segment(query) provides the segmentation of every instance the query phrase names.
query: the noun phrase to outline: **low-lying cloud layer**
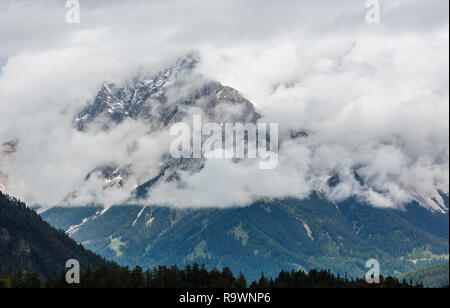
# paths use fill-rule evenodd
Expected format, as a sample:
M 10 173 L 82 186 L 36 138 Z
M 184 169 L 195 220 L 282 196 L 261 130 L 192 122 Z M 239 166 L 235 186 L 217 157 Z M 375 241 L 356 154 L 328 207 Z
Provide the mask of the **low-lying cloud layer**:
M 258 169 L 258 161 L 247 160 L 237 164 L 227 160 L 210 160 L 199 174 L 182 174 L 184 186 L 167 183 L 159 184 L 146 202 L 183 207 L 228 206 L 245 205 L 259 198 L 305 197 L 313 190 L 322 189 L 334 201 L 357 195 L 378 207 L 396 207 L 411 200 L 436 197 L 436 189 L 449 192 L 449 60 L 448 1 L 381 1 L 381 24 L 367 24 L 365 20 L 365 1 L 287 1 L 281 4 L 275 1 L 170 1 L 94 1 L 81 1 L 81 24 L 69 25 L 64 22 L 65 6 L 51 1 L 2 1 L 0 6 L 0 143 L 18 138 L 19 144 L 14 155 L 0 158 L 0 181 L 4 181 L 8 192 L 33 203 L 48 206 L 60 205 L 71 192 L 79 190 L 75 205 L 97 203 L 109 206 L 127 199 L 136 186 L 158 174 L 162 155 L 168 152 L 171 139 L 167 130 L 150 134 L 143 123 L 130 120 L 107 132 L 81 133 L 74 128 L 73 119 L 86 103 L 91 102 L 105 80 L 124 83 L 139 71 L 157 72 L 192 50 L 198 50 L 202 57 L 198 73 L 236 89 L 255 105 L 263 117 L 262 121 L 279 123 L 281 142 L 279 168 L 270 171 Z M 123 186 L 105 190 L 103 179 L 93 177 L 86 182 L 86 175 L 94 169 L 105 164 L 123 166 L 125 162 L 133 162 L 134 179 Z M 291 131 L 305 131 L 308 138 L 289 139 Z M 327 180 L 338 173 L 340 182 L 337 186 L 328 187 Z

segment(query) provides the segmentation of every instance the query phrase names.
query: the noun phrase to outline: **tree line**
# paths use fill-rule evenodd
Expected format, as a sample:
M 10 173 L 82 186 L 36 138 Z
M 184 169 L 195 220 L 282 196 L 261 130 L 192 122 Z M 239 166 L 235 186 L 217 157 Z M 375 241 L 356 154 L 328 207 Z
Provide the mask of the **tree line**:
M 126 267 L 118 267 L 114 268 L 101 266 L 94 270 L 90 268 L 80 273 L 80 284 L 67 284 L 65 279 L 66 273 L 62 272 L 54 278 L 42 278 L 38 273 L 28 273 L 24 274 L 20 271 L 15 271 L 12 275 L 0 277 L 0 288 L 157 288 L 189 288 L 196 289 L 209 288 L 244 289 L 249 288 L 253 289 L 296 288 L 423 288 L 423 285 L 399 280 L 393 277 L 381 278 L 379 284 L 369 284 L 363 279 L 353 279 L 346 276 L 335 275 L 328 270 L 312 270 L 307 273 L 301 270 L 297 271 L 283 271 L 275 278 L 266 278 L 263 273 L 260 279 L 249 283 L 242 273 L 235 277 L 229 268 L 207 270 L 204 265 L 194 264 L 181 269 L 176 266 L 169 267 L 163 266 L 144 271 L 139 265 L 133 269 Z

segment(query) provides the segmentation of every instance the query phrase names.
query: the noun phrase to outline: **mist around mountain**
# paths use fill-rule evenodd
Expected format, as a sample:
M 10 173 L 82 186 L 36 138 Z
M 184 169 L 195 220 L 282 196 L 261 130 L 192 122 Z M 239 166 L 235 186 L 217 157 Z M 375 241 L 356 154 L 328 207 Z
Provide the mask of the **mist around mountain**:
M 395 275 L 448 260 L 448 196 L 444 191 L 426 197 L 415 195 L 409 203 L 385 208 L 373 206 L 363 195 L 335 200 L 330 197 L 351 181 L 352 185 L 366 191 L 372 190 L 368 179 L 364 175 L 364 166 L 355 167 L 351 173 L 345 175 L 341 172 L 315 180 L 312 191 L 300 193 L 303 197 L 266 198 L 258 197 L 247 206 L 229 206 L 219 209 L 216 205 L 223 200 L 216 200 L 202 205 L 200 210 L 191 204 L 201 196 L 190 190 L 192 178 L 203 175 L 209 162 L 204 159 L 173 159 L 162 148 L 159 165 L 149 175 L 144 164 L 135 160 L 134 153 L 141 152 L 137 144 L 130 147 L 129 154 L 120 164 L 101 164 L 86 175 L 84 184 L 66 197 L 65 202 L 79 202 L 87 192 L 83 187 L 95 179 L 101 183 L 105 194 L 118 190 L 130 192 L 123 202 L 116 200 L 108 206 L 96 205 L 81 207 L 55 207 L 43 212 L 42 217 L 54 226 L 64 230 L 75 240 L 95 252 L 124 266 L 150 268 L 163 264 L 183 267 L 194 262 L 204 264 L 209 269 L 226 266 L 237 272 L 243 272 L 251 279 L 257 279 L 262 271 L 269 276 L 277 275 L 281 270 L 326 268 L 336 273 L 360 277 L 366 274 L 365 261 L 375 258 L 381 262 L 384 275 Z M 195 55 L 189 55 L 157 74 L 140 74 L 124 85 L 105 83 L 95 99 L 74 118 L 74 127 L 83 134 L 101 134 L 115 129 L 127 121 L 143 123 L 150 134 L 159 134 L 175 122 L 188 120 L 193 113 L 200 112 L 206 119 L 220 123 L 231 122 L 256 122 L 262 117 L 253 105 L 237 91 L 196 74 L 195 68 L 199 61 Z M 311 134 L 301 129 L 282 136 L 282 143 L 308 144 Z M 225 184 L 218 188 L 232 196 L 239 193 Z M 158 203 L 156 196 L 162 196 L 164 200 L 176 200 L 176 204 Z M 251 185 L 260 178 L 250 178 L 242 185 Z M 174 191 L 185 190 L 186 194 L 177 197 Z M 233 161 L 233 168 L 239 168 L 239 161 Z
M 376 191 L 367 165 L 351 166 L 344 170 L 326 170 L 325 175 L 303 174 L 301 162 L 296 154 L 304 152 L 304 146 L 311 144 L 315 133 L 299 128 L 282 133 L 280 147 L 288 147 L 286 166 L 268 175 L 254 173 L 245 161 L 233 160 L 224 165 L 202 159 L 174 159 L 168 154 L 169 140 L 166 135 L 171 124 L 189 120 L 194 113 L 203 114 L 205 121 L 255 123 L 263 117 L 251 102 L 234 89 L 199 75 L 195 69 L 199 61 L 195 54 L 186 56 L 157 74 L 140 73 L 124 84 L 104 83 L 96 96 L 73 119 L 74 134 L 94 140 L 109 139 L 119 132 L 126 150 L 113 159 L 114 152 L 87 172 L 82 182 L 61 200 L 62 207 L 43 208 L 42 217 L 53 226 L 64 231 L 83 246 L 124 266 L 150 268 L 161 265 L 177 265 L 181 267 L 197 262 L 211 269 L 227 266 L 234 272 L 244 272 L 249 279 L 257 279 L 263 270 L 270 278 L 283 270 L 329 269 L 334 273 L 362 277 L 366 273 L 365 262 L 374 258 L 380 261 L 384 275 L 395 275 L 448 260 L 448 194 L 442 190 L 426 196 L 413 194 L 407 203 L 376 207 L 367 196 L 383 196 L 386 191 Z M 15 140 L 4 144 L 3 158 L 13 158 L 20 140 Z M 336 194 L 350 188 L 355 191 L 352 197 L 336 198 Z M 213 185 L 220 198 L 215 198 L 204 185 Z M 223 170 L 234 172 L 221 177 Z M 292 172 L 293 176 L 289 182 L 285 181 Z M 263 197 L 266 194 L 284 197 Z M 218 171 L 213 168 L 215 163 L 219 166 Z
M 278 143 L 280 166 L 271 172 L 258 172 L 251 160 L 208 160 L 203 158 L 173 159 L 169 153 L 168 131 L 173 124 L 181 122 L 192 126 L 193 115 L 202 115 L 204 123 L 211 122 L 223 125 L 227 123 L 254 123 L 267 120 L 271 115 L 262 113 L 237 90 L 205 77 L 197 71 L 201 61 L 200 54 L 190 53 L 158 73 L 139 73 L 123 84 L 105 83 L 95 98 L 84 107 L 74 119 L 74 127 L 85 135 L 102 137 L 110 132 L 126 130 L 127 125 L 143 125 L 146 130 L 134 132 L 124 138 L 127 151 L 112 161 L 105 160 L 87 173 L 84 183 L 80 183 L 62 202 L 71 205 L 86 205 L 87 201 L 105 206 L 128 204 L 133 204 L 133 198 L 144 199 L 143 204 L 166 205 L 181 208 L 245 206 L 264 198 L 278 198 L 291 197 L 302 199 L 316 191 L 327 196 L 330 200 L 337 202 L 354 197 L 380 208 L 401 208 L 405 204 L 413 201 L 434 212 L 448 213 L 448 187 L 438 184 L 431 190 L 426 192 L 403 182 L 406 178 L 403 174 L 397 179 L 387 170 L 385 175 L 380 171 L 371 169 L 381 167 L 382 163 L 377 163 L 377 155 L 384 159 L 391 156 L 392 149 L 381 150 L 382 154 L 373 153 L 361 162 L 342 166 L 323 161 L 315 165 L 316 156 L 329 155 L 321 148 L 328 146 L 326 142 L 316 143 L 316 133 L 310 129 L 303 129 L 300 123 L 294 128 L 281 125 Z M 222 194 L 217 186 L 235 190 L 235 194 Z M 145 138 L 153 139 L 146 145 Z M 377 176 L 384 178 L 387 182 L 380 181 Z
M 27 189 L 21 188 L 33 205 L 44 207 L 99 205 L 106 208 L 114 205 L 133 204 L 135 196 L 142 199 L 141 203 L 185 208 L 246 206 L 265 198 L 305 198 L 315 191 L 324 194 L 333 202 L 340 202 L 353 197 L 381 208 L 401 208 L 412 200 L 433 211 L 448 213 L 445 200 L 448 196 L 445 171 L 445 149 L 437 151 L 430 161 L 421 149 L 417 154 L 409 143 L 417 144 L 412 137 L 398 143 L 394 137 L 376 134 L 370 138 L 356 138 L 353 145 L 353 138 L 331 138 L 323 127 L 317 127 L 313 120 L 315 113 L 311 111 L 311 118 L 304 118 L 306 113 L 295 111 L 291 116 L 300 118 L 294 123 L 273 116 L 274 110 L 260 110 L 240 92 L 202 74 L 200 68 L 202 61 L 198 53 L 191 53 L 155 72 L 140 71 L 118 82 L 106 81 L 98 85 L 97 92 L 85 104 L 79 102 L 75 112 L 66 111 L 60 121 L 68 120 L 61 125 L 57 125 L 55 134 L 64 133 L 44 142 L 40 148 L 43 152 L 30 150 L 27 139 L 11 135 L 0 157 L 0 183 L 5 191 L 14 191 L 21 185 L 29 185 L 30 179 L 27 175 L 17 176 L 17 171 L 23 172 L 24 166 L 38 157 L 51 156 L 43 160 L 48 164 L 39 174 L 53 169 L 57 174 L 43 178 Z M 172 124 L 179 122 L 191 124 L 194 115 L 201 115 L 204 123 L 211 121 L 222 125 L 226 123 L 251 123 L 274 120 L 280 123 L 278 169 L 262 173 L 254 160 L 173 159 L 169 153 L 172 137 L 169 132 Z M 65 181 L 55 180 L 59 175 L 57 169 L 65 172 Z M 228 187 L 234 194 L 223 193 L 220 187 Z M 30 168 L 40 168 L 37 160 Z M 35 152 L 35 157 L 25 158 Z M 48 179 L 53 183 L 43 185 Z M 56 189 L 46 191 L 51 186 Z
M 47 274 L 52 263 L 60 264 L 65 257 L 80 257 L 82 266 L 102 263 L 85 249 L 129 268 L 102 275 L 102 266 L 83 272 L 117 280 L 120 272 L 128 278 L 139 265 L 146 268 L 177 265 L 181 270 L 196 262 L 214 276 L 229 276 L 226 267 L 236 275 L 242 271 L 249 282 L 264 275 L 275 277 L 283 270 L 295 270 L 287 280 L 310 279 L 302 274 L 316 268 L 337 274 L 364 277 L 367 259 L 378 259 L 383 275 L 401 275 L 449 261 L 449 252 L 449 2 L 441 0 L 351 1 L 268 1 L 216 0 L 150 1 L 140 0 L 52 1 L 0 0 L 0 191 L 24 201 L 44 219 L 45 223 L 19 201 L 7 197 L 5 203 L 15 203 L 20 211 L 5 207 L 0 234 L 1 262 L 10 268 Z M 280 142 L 265 141 L 278 154 L 277 169 L 261 170 L 258 159 L 236 159 L 174 158 L 170 153 L 175 140 L 174 123 L 192 125 L 201 115 L 202 123 L 212 122 L 223 128 L 227 123 L 275 124 Z M 439 270 L 423 270 L 433 277 Z M 178 278 L 181 272 L 175 269 L 169 272 Z

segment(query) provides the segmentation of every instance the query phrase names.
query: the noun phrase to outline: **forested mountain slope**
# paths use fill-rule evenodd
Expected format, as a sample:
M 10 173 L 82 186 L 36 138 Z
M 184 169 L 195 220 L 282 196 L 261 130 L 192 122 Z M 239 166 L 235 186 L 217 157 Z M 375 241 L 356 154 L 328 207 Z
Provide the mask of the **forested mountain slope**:
M 421 283 L 424 287 L 433 288 L 441 288 L 449 286 L 449 263 L 447 262 L 438 265 L 421 269 L 416 270 L 399 276 L 398 278 L 403 281 L 404 279 L 406 282 Z
M 44 276 L 52 276 L 58 274 L 65 266 L 67 260 L 71 259 L 75 259 L 79 261 L 82 268 L 90 267 L 95 268 L 101 265 L 111 265 L 99 256 L 85 249 L 73 240 L 62 231 L 59 231 L 52 227 L 39 216 L 36 212 L 29 208 L 23 203 L 0 192 L 0 266 L 2 273 L 11 272 L 17 269 L 28 272 L 37 272 Z
M 251 279 L 257 279 L 262 271 L 269 275 L 276 275 L 280 270 L 299 269 L 327 268 L 336 273 L 362 277 L 366 274 L 365 262 L 373 257 L 380 261 L 383 275 L 402 273 L 448 260 L 448 215 L 429 211 L 414 203 L 409 204 L 404 211 L 398 210 L 377 209 L 353 199 L 337 204 L 332 203 L 319 194 L 314 194 L 308 199 L 263 200 L 247 207 L 224 209 L 179 210 L 162 207 L 122 206 L 113 207 L 104 212 L 94 208 L 66 208 L 52 209 L 42 214 L 45 219 L 52 224 L 69 229 L 70 225 L 79 225 L 70 229 L 73 238 L 94 251 L 121 264 L 146 268 L 163 264 L 184 266 L 193 262 L 205 263 L 208 268 L 229 266 L 233 272 L 243 272 Z M 79 217 L 82 211 L 86 212 L 85 218 Z

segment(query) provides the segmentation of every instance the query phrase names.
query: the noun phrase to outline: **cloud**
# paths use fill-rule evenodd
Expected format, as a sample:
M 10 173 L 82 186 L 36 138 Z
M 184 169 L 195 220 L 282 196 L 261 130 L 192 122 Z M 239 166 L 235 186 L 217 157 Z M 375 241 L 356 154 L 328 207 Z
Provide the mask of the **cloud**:
M 448 192 L 449 180 L 448 1 L 382 1 L 381 25 L 370 25 L 365 22 L 365 1 L 286 1 L 281 5 L 274 1 L 170 1 L 81 1 L 81 24 L 66 25 L 64 2 L 46 1 L 2 0 L 0 6 L 0 142 L 17 138 L 21 141 L 13 159 L 0 163 L 0 170 L 8 176 L 8 192 L 31 202 L 49 206 L 61 204 L 66 196 L 75 190 L 80 190 L 73 204 L 99 203 L 109 205 L 125 200 L 134 187 L 158 173 L 161 156 L 169 150 L 170 137 L 166 131 L 150 134 L 143 123 L 128 121 L 106 133 L 88 134 L 74 131 L 72 119 L 85 104 L 92 101 L 104 81 L 125 83 L 139 71 L 157 72 L 191 50 L 198 50 L 202 57 L 198 73 L 237 89 L 256 106 L 266 122 L 280 123 L 281 142 L 279 167 L 272 171 L 260 171 L 255 161 L 245 161 L 238 164 L 224 160 L 210 160 L 200 174 L 181 174 L 185 187 L 162 182 L 147 201 L 157 204 L 198 207 L 246 205 L 259 198 L 304 197 L 313 190 L 324 190 L 333 201 L 356 195 L 378 207 L 395 207 L 418 197 L 434 195 L 437 188 Z M 136 177 L 123 187 L 104 190 L 104 180 L 93 176 L 86 184 L 85 176 L 99 165 L 110 164 L 122 166 L 131 163 Z M 292 130 L 308 132 L 308 137 L 290 140 L 289 135 Z M 334 187 L 327 187 L 327 180 L 337 173 L 342 183 Z M 173 92 L 173 100 L 181 93 Z M 137 151 L 129 151 L 137 143 Z

